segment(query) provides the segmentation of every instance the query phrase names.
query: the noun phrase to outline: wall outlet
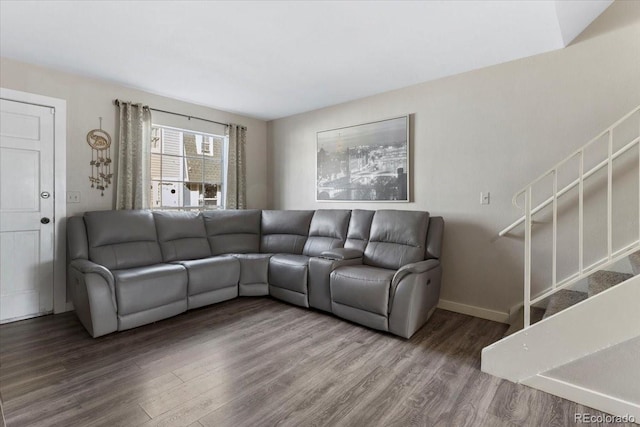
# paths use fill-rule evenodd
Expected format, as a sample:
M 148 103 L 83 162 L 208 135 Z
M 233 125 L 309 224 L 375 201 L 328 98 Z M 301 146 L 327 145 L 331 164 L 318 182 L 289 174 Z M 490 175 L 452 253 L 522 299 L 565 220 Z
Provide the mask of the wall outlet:
M 480 197 L 480 204 L 483 205 L 489 205 L 490 203 L 490 192 L 481 192 Z
M 67 194 L 67 203 L 80 203 L 80 192 L 78 191 L 68 191 Z

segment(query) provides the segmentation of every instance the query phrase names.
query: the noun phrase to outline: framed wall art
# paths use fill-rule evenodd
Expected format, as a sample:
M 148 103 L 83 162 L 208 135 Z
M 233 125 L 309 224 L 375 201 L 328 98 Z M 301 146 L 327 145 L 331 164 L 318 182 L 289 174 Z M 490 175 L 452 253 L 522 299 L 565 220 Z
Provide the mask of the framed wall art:
M 326 201 L 409 202 L 409 115 L 400 117 L 336 129 L 317 132 L 317 139 L 316 201 Z

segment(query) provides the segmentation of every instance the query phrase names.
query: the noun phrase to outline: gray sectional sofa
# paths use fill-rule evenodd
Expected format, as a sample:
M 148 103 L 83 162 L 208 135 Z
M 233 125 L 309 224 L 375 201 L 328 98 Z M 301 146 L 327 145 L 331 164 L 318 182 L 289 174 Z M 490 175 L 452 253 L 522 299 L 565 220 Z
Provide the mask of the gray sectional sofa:
M 128 211 L 94 211 L 68 219 L 68 287 L 78 318 L 93 337 L 136 327 L 170 317 L 189 310 L 242 296 L 268 295 L 295 305 L 322 310 L 360 324 L 408 338 L 426 322 L 438 303 L 441 278 L 440 256 L 444 222 L 441 217 L 430 217 L 428 212 L 388 210 L 318 210 L 314 211 L 224 210 L 197 212 L 132 210 Z

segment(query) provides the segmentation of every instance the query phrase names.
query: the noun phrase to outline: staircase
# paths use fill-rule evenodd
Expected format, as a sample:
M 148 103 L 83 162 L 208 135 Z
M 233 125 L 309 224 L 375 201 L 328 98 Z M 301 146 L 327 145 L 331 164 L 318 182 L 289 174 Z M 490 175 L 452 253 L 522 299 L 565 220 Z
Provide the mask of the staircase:
M 569 289 L 563 289 L 554 294 L 545 301 L 539 306 L 532 306 L 530 314 L 531 325 L 556 314 L 586 299 L 594 296 L 634 277 L 640 275 L 640 251 L 630 255 L 619 264 L 626 263 L 630 268 L 622 268 L 615 265 L 608 267 L 611 270 L 603 270 L 595 272 L 587 278 L 588 291 L 575 290 Z M 504 335 L 506 337 L 524 328 L 524 307 L 521 305 L 516 313 L 510 320 L 510 326 Z M 616 269 L 625 270 L 623 271 L 612 271 Z
M 522 304 L 512 310 L 510 326 L 503 339 L 482 350 L 482 371 L 545 391 L 615 415 L 632 415 L 640 420 L 640 358 L 636 355 L 640 344 L 640 105 L 589 142 L 514 195 L 514 205 L 524 210 L 524 215 L 499 233 L 500 238 L 524 231 L 524 292 Z M 577 228 L 575 245 L 569 247 L 566 243 Z M 616 204 L 613 198 L 625 195 L 624 203 Z M 601 223 L 594 223 L 593 218 L 602 219 Z M 628 384 L 638 384 L 637 390 Z

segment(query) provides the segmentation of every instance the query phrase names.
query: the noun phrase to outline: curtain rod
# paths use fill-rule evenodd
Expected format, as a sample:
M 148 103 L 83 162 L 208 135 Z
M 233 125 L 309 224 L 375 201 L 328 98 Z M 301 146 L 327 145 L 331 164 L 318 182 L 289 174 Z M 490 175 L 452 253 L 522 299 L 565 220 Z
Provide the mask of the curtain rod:
M 154 111 L 169 114 L 188 118 L 189 120 L 194 119 L 207 122 L 218 124 L 225 126 L 229 126 L 229 123 L 225 123 L 193 116 L 180 113 L 177 113 L 169 111 L 154 108 L 147 106 L 143 106 L 152 111 Z M 114 99 L 114 105 L 119 106 L 121 102 L 119 99 Z M 246 129 L 246 126 L 239 126 Z

